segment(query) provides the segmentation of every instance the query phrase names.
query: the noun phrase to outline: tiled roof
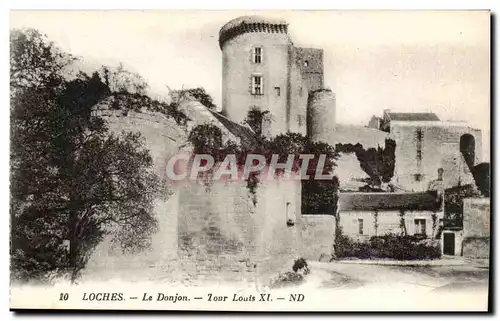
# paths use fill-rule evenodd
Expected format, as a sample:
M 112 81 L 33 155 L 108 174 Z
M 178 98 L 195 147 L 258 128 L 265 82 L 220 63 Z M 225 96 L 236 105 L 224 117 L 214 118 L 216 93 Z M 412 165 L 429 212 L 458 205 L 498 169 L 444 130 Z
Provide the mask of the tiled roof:
M 440 121 L 440 120 L 436 114 L 432 113 L 397 113 L 389 112 L 387 114 L 392 121 Z
M 217 112 L 210 109 L 207 109 L 224 127 L 236 137 L 240 138 L 240 143 L 245 146 L 250 147 L 254 146 L 258 143 L 256 134 L 249 128 L 245 126 L 238 124 L 234 122 Z
M 436 192 L 432 191 L 427 192 L 413 193 L 339 193 L 339 211 L 363 211 L 386 210 L 398 210 L 402 209 L 407 210 L 419 210 L 438 211 L 440 207 L 440 203 Z

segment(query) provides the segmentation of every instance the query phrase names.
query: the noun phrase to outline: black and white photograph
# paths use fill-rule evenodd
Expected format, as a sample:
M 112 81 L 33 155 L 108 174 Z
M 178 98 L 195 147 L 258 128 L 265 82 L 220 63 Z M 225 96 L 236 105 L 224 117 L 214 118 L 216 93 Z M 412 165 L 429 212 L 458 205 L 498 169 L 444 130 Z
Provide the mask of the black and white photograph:
M 10 309 L 178 311 L 297 311 L 320 312 L 489 311 L 491 243 L 490 171 L 491 121 L 491 12 L 487 10 L 284 10 L 280 11 L 202 10 L 13 10 L 9 12 L 10 86 L 9 171 Z

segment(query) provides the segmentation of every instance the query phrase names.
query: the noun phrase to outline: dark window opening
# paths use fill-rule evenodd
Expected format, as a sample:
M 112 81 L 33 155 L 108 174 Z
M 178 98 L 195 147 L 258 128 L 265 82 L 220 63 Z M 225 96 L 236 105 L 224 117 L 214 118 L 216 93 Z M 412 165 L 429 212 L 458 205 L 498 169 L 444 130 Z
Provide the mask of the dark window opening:
M 359 235 L 363 235 L 364 233 L 363 226 L 364 228 L 363 223 L 363 219 L 358 219 L 358 233 Z
M 252 94 L 257 95 L 262 95 L 263 93 L 263 88 L 262 90 L 263 84 L 263 77 L 261 76 L 252 76 Z
M 253 62 L 259 64 L 262 62 L 262 48 L 260 47 L 255 47 L 253 51 Z

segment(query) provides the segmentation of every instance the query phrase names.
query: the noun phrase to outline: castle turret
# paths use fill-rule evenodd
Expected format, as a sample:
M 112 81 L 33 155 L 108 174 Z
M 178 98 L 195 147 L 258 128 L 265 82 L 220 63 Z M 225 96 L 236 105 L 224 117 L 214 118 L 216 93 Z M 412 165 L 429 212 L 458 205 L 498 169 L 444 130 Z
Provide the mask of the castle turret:
M 307 108 L 307 134 L 310 140 L 316 142 L 321 141 L 331 143 L 335 141 L 335 95 L 330 89 L 323 89 L 314 91 L 309 94 Z
M 267 111 L 263 126 L 269 135 L 276 135 L 287 131 L 287 109 L 289 90 L 289 49 L 291 42 L 288 33 L 288 25 L 286 21 L 254 16 L 245 16 L 230 21 L 221 28 L 219 35 L 219 42 L 222 52 L 222 109 L 228 118 L 238 123 L 242 123 L 248 115 L 249 111 L 255 109 L 263 112 Z

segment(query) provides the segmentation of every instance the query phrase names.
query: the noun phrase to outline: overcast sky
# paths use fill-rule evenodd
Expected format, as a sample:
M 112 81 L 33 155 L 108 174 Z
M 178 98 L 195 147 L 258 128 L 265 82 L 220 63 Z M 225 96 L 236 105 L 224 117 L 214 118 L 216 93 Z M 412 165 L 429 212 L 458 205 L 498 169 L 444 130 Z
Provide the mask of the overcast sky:
M 466 120 L 473 126 L 483 130 L 483 145 L 489 145 L 490 109 L 490 22 L 489 12 L 473 11 L 408 12 L 396 11 L 292 11 L 270 12 L 216 11 L 85 11 L 41 11 L 36 12 L 12 12 L 10 24 L 12 28 L 31 27 L 39 29 L 66 51 L 83 58 L 88 65 L 115 64 L 121 60 L 126 67 L 141 74 L 148 82 L 153 93 L 163 94 L 167 92 L 166 86 L 174 88 L 204 87 L 220 106 L 221 96 L 221 53 L 218 44 L 218 32 L 224 23 L 241 15 L 255 14 L 282 17 L 288 21 L 291 36 L 296 46 L 323 48 L 325 52 L 325 85 L 337 94 L 337 122 L 366 125 L 372 114 L 381 115 L 384 109 L 402 112 L 434 112 L 443 120 Z

